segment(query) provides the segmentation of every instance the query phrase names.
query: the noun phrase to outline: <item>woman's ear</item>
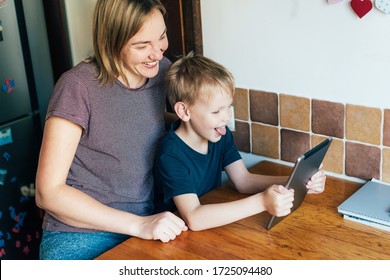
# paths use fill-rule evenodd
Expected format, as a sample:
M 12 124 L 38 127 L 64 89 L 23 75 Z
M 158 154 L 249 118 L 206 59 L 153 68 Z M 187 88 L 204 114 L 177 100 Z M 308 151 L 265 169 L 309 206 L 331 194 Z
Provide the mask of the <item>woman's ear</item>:
M 188 109 L 188 105 L 182 102 L 178 102 L 174 105 L 174 109 L 178 117 L 183 121 L 189 121 L 190 117 L 189 111 Z

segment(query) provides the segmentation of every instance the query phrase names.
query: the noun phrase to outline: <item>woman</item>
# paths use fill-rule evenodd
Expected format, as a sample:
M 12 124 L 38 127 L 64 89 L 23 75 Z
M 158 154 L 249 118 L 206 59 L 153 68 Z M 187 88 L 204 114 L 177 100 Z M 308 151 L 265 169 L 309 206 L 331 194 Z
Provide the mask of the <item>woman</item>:
M 40 259 L 91 259 L 120 243 L 130 236 L 167 242 L 173 239 L 187 228 L 182 220 L 168 212 L 153 215 L 153 181 L 152 170 L 154 153 L 157 142 L 164 133 L 165 90 L 164 77 L 170 62 L 162 56 L 168 45 L 164 16 L 165 10 L 159 0 L 98 0 L 94 14 L 93 34 L 94 56 L 64 73 L 55 86 L 48 108 L 36 180 L 36 201 L 38 206 L 46 211 L 40 253 Z

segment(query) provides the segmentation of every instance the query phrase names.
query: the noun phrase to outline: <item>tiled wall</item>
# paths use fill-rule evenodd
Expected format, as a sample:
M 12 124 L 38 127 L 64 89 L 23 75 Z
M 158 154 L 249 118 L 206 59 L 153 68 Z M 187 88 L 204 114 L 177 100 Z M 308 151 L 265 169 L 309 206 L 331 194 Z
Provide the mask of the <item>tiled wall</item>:
M 237 88 L 234 99 L 235 119 L 235 131 L 233 132 L 236 143 L 240 151 L 251 153 L 274 159 L 290 162 L 294 162 L 298 156 L 322 141 L 328 136 L 332 136 L 334 140 L 324 161 L 325 170 L 338 174 L 365 180 L 376 178 L 386 182 L 390 182 L 390 109 L 382 109 L 339 103 L 256 90 Z

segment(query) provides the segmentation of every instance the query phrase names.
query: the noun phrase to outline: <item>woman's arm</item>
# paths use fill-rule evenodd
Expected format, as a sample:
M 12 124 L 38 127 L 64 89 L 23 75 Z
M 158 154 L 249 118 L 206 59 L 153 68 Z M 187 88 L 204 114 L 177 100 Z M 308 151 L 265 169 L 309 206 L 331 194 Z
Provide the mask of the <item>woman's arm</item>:
M 38 166 L 36 181 L 36 201 L 37 205 L 59 220 L 71 226 L 126 234 L 147 239 L 159 239 L 164 242 L 174 239 L 181 231 L 186 229 L 183 221 L 171 213 L 163 213 L 160 215 L 142 217 L 135 215 L 109 207 L 101 203 L 82 192 L 65 184 L 66 178 L 78 145 L 82 132 L 81 127 L 67 120 L 56 117 L 51 117 L 46 122 Z

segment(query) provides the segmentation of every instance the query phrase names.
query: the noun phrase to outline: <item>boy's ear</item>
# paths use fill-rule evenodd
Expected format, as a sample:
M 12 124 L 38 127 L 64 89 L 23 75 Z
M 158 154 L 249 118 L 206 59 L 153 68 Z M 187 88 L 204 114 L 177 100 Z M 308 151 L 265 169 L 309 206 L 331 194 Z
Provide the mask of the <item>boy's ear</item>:
M 188 107 L 185 103 L 181 102 L 177 102 L 174 106 L 174 109 L 178 117 L 183 121 L 189 121 L 190 117 L 189 110 L 188 112 Z

